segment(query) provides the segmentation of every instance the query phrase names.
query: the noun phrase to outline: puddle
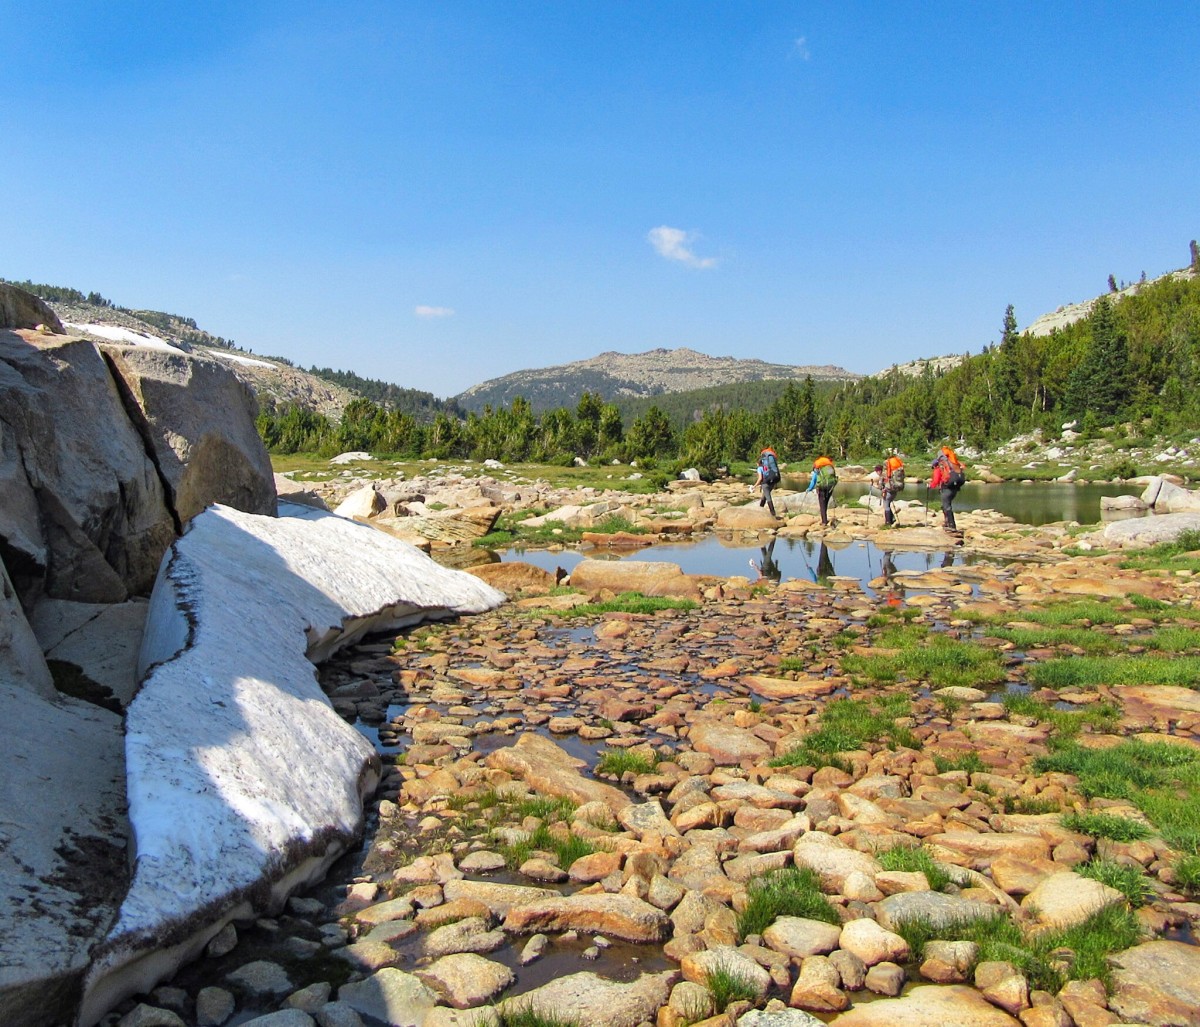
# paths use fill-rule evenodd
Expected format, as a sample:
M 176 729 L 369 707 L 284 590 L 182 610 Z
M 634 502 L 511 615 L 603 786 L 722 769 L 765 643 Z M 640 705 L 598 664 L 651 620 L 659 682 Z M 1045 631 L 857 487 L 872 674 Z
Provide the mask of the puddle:
M 1186 920 L 1180 925 L 1166 929 L 1161 936 L 1164 940 L 1178 941 L 1190 945 L 1200 945 L 1200 936 L 1197 932 L 1197 925 L 1190 921 Z

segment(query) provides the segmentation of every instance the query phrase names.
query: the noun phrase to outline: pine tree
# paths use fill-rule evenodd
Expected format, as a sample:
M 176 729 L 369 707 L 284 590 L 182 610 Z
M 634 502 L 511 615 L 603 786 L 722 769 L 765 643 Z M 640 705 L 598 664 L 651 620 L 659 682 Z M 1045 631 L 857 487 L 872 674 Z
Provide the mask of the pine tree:
M 1067 405 L 1071 412 L 1079 415 L 1090 413 L 1101 423 L 1110 423 L 1125 407 L 1129 395 L 1128 350 L 1125 336 L 1117 322 L 1112 306 L 1107 297 L 1101 297 L 1095 304 L 1090 318 L 1091 340 L 1083 357 L 1070 376 L 1067 393 Z

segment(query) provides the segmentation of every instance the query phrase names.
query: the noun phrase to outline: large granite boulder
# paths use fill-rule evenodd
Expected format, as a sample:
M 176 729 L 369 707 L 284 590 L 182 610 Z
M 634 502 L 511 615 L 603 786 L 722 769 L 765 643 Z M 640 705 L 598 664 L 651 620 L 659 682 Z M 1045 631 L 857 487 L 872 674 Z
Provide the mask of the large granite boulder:
M 1190 491 L 1162 477 L 1155 477 L 1141 494 L 1141 501 L 1159 513 L 1193 513 L 1200 512 L 1200 491 Z
M 1119 953 L 1109 959 L 1113 969 L 1113 994 L 1109 1004 L 1113 1011 L 1128 1020 L 1160 1027 L 1197 1022 L 1200 1005 L 1200 953 L 1195 946 L 1169 940 L 1152 940 Z
M 275 512 L 274 482 L 267 454 L 256 432 L 254 400 L 247 389 L 219 362 L 186 354 L 164 344 L 140 346 L 101 343 L 79 337 L 0 330 L 0 552 L 22 602 L 28 609 L 41 595 L 80 602 L 118 602 L 133 594 L 148 594 L 165 549 L 191 517 L 215 501 L 256 513 Z
M 248 513 L 274 514 L 276 493 L 270 459 L 255 426 L 257 406 L 253 393 L 220 362 L 166 348 L 104 344 L 99 347 L 117 379 L 130 419 L 152 450 L 153 458 L 168 491 L 168 499 L 180 524 L 184 524 L 212 503 L 220 503 Z
M 0 415 L 6 439 L 0 446 L 0 480 L 6 500 L 0 506 L 0 551 L 25 605 L 42 592 L 52 597 L 87 602 L 115 602 L 150 589 L 162 555 L 176 533 L 176 523 L 166 503 L 160 478 L 141 438 L 127 417 L 115 383 L 95 344 L 79 338 L 0 331 Z
M 634 592 L 649 596 L 667 596 L 694 599 L 700 596 L 700 585 L 696 578 L 684 574 L 678 564 L 664 562 L 623 560 L 611 561 L 584 559 L 571 571 L 570 582 L 572 586 L 589 592 L 607 589 L 615 593 Z
M 1106 524 L 1101 534 L 1102 544 L 1108 548 L 1146 548 L 1166 542 L 1173 542 L 1186 532 L 1200 530 L 1200 512 L 1175 512 L 1161 514 L 1151 517 L 1125 519 Z
M 40 325 L 57 334 L 63 334 L 64 330 L 59 318 L 45 302 L 30 293 L 6 283 L 0 283 L 0 329 L 35 329 Z
M 126 838 L 121 716 L 88 703 L 63 696 L 52 700 L 11 684 L 6 663 L 0 659 L 0 718 L 5 726 L 5 759 L 8 769 L 0 778 L 0 983 L 0 1023 L 36 1027 L 70 1022 L 93 945 L 105 934 L 115 917 L 125 879 Z

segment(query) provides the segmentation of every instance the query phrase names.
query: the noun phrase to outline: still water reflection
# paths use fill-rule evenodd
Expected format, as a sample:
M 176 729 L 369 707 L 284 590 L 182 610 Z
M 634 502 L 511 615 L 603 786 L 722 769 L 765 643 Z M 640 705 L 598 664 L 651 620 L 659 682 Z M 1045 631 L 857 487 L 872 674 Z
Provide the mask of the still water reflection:
M 511 549 L 500 552 L 503 561 L 522 561 L 552 572 L 558 567 L 569 573 L 582 559 L 625 559 L 678 563 L 685 573 L 729 577 L 741 575 L 754 581 L 763 578 L 778 582 L 798 578 L 819 582 L 835 576 L 854 577 L 865 583 L 880 576 L 888 577 L 899 571 L 921 571 L 970 563 L 970 557 L 957 549 L 940 552 L 905 552 L 884 550 L 865 540 L 834 543 L 804 539 L 774 538 L 750 545 L 716 536 L 708 536 L 696 542 L 661 544 L 627 553 L 608 554 L 598 551 Z

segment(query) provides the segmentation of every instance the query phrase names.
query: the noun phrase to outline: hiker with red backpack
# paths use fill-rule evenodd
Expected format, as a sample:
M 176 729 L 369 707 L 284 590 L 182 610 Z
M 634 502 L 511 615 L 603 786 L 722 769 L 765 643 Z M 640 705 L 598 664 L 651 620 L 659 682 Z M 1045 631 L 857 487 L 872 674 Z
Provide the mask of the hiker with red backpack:
M 773 504 L 772 489 L 782 480 L 776 453 L 772 448 L 766 447 L 761 450 L 760 456 L 756 470 L 757 474 L 755 482 L 751 489 L 761 489 L 760 507 L 767 506 L 773 518 L 778 516 Z
M 812 474 L 806 492 L 816 490 L 822 526 L 829 527 L 828 512 L 829 501 L 838 479 L 832 459 L 827 456 L 819 456 L 814 463 Z
M 961 537 L 963 533 L 957 528 L 953 508 L 953 502 L 958 492 L 965 482 L 965 471 L 955 452 L 948 446 L 942 446 L 940 453 L 932 465 L 932 473 L 929 483 L 930 488 L 939 489 L 944 522 L 943 527 L 946 532 Z

